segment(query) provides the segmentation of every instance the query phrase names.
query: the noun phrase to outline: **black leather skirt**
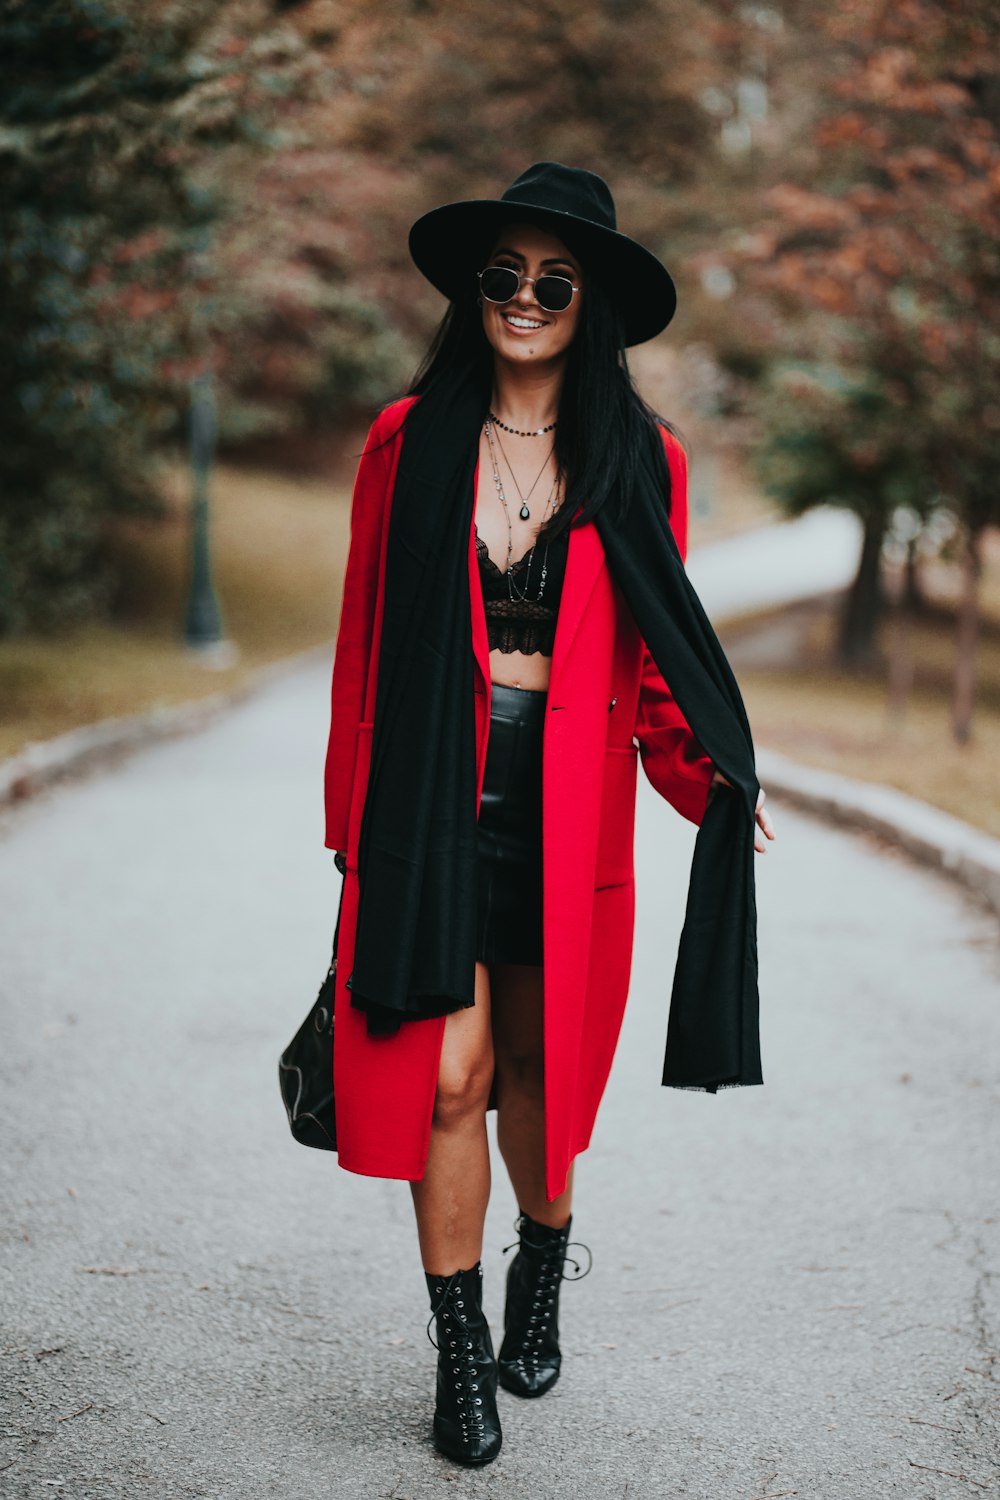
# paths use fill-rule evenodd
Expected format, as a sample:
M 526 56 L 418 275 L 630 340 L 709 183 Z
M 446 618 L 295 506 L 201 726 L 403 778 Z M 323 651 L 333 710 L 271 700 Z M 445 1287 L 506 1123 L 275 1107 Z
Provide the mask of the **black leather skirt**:
M 491 712 L 478 827 L 478 931 L 477 958 L 485 962 L 542 964 L 542 741 L 548 692 L 491 684 Z

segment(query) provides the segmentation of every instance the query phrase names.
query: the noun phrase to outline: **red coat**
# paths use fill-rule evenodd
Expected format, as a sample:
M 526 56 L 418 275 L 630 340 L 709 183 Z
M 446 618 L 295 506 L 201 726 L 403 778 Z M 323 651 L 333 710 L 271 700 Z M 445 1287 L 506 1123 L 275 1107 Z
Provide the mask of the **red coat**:
M 634 920 L 633 853 L 637 758 L 654 788 L 685 817 L 700 824 L 713 771 L 654 664 L 607 564 L 594 521 L 572 527 L 552 656 L 543 747 L 543 909 L 547 1197 L 563 1192 L 573 1156 L 587 1147 L 616 1047 L 630 981 Z M 364 1014 L 351 1008 L 346 980 L 352 970 L 358 894 L 358 840 L 370 761 L 388 522 L 401 436 L 376 449 L 415 398 L 405 398 L 382 411 L 372 427 L 355 484 L 349 553 L 333 673 L 331 727 L 326 762 L 326 846 L 346 852 L 347 864 L 340 923 L 336 999 L 335 1092 L 340 1166 L 362 1174 L 413 1180 L 424 1175 L 444 1019 L 405 1022 L 394 1038 L 368 1038 Z M 483 781 L 490 711 L 489 650 L 473 525 L 469 525 L 468 566 L 471 599 L 479 806 Z M 664 430 L 672 487 L 671 524 L 683 557 L 687 539 L 687 465 L 680 443 Z

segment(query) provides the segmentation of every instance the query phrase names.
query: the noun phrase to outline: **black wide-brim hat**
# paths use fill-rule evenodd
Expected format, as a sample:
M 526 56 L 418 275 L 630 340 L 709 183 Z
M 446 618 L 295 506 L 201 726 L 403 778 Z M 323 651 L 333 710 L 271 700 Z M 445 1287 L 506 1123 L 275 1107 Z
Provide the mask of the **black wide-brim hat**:
M 544 160 L 529 167 L 496 199 L 457 201 L 429 211 L 414 223 L 409 234 L 409 251 L 420 272 L 451 301 L 478 294 L 477 272 L 482 269 L 496 235 L 506 222 L 532 222 L 556 234 L 583 264 L 588 275 L 598 275 L 623 318 L 625 346 L 646 342 L 664 330 L 675 312 L 677 297 L 673 278 L 658 258 L 635 240 L 617 230 L 616 209 L 608 184 L 594 172 Z

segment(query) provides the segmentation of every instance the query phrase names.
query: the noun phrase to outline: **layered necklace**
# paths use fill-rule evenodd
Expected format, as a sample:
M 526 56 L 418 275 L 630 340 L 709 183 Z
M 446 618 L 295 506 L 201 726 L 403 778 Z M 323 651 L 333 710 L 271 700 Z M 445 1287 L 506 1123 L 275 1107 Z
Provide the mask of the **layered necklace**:
M 529 600 L 528 585 L 531 567 L 537 543 L 533 544 L 528 554 L 525 572 L 525 592 L 521 592 L 515 584 L 512 571 L 513 533 L 510 514 L 500 473 L 496 445 L 500 443 L 499 434 L 493 430 L 497 421 L 491 410 L 484 421 L 484 427 L 490 451 L 494 484 L 506 517 L 508 532 L 508 564 L 505 572 L 510 599 Z M 530 519 L 530 512 L 527 502 L 533 492 L 551 456 L 551 449 L 526 497 L 522 492 L 501 443 L 500 448 L 522 503 L 519 515 L 521 519 Z M 540 528 L 545 524 L 549 514 L 558 508 L 557 494 L 559 487 L 558 472 L 547 501 Z M 540 581 L 537 594 L 531 597 L 531 603 L 542 599 L 547 573 L 548 540 L 546 540 L 542 558 Z M 536 435 L 547 429 L 540 429 Z

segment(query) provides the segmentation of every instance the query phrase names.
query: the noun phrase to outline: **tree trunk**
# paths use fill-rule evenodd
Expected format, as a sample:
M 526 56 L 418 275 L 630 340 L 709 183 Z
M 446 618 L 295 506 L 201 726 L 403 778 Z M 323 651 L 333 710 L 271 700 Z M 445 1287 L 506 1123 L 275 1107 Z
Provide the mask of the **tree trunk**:
M 887 707 L 890 725 L 895 729 L 902 728 L 907 712 L 915 674 L 915 658 L 913 642 L 914 598 L 910 585 L 909 569 L 905 567 L 899 580 L 891 616 L 891 626 L 889 638 Z
M 856 667 L 870 664 L 874 657 L 876 630 L 882 609 L 883 597 L 881 574 L 881 553 L 885 530 L 885 518 L 880 516 L 866 519 L 858 571 L 845 599 L 838 642 L 838 660 L 845 666 Z
M 955 740 L 962 745 L 969 741 L 976 693 L 976 657 L 980 612 L 979 589 L 981 573 L 981 527 L 968 530 L 962 561 L 961 591 L 958 610 L 952 708 L 952 727 Z
M 921 613 L 924 603 L 919 554 L 919 537 L 913 537 L 907 544 L 907 552 L 905 566 L 904 604 L 912 617 Z

